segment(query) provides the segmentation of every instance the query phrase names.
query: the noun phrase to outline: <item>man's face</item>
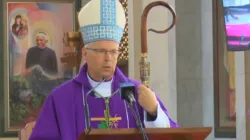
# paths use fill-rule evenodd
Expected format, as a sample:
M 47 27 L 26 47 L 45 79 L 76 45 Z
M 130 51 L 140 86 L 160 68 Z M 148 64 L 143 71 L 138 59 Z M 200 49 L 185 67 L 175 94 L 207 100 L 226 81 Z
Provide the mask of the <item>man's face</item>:
M 36 39 L 37 46 L 40 48 L 44 48 L 46 46 L 47 42 L 47 41 L 44 37 L 40 36 L 37 36 Z
M 88 72 L 93 79 L 96 80 L 102 80 L 103 76 L 104 77 L 107 79 L 113 78 L 112 77 L 113 75 L 116 67 L 117 61 L 119 54 L 119 44 L 113 41 L 97 41 L 89 44 L 83 48 L 83 57 L 87 63 L 88 65 Z

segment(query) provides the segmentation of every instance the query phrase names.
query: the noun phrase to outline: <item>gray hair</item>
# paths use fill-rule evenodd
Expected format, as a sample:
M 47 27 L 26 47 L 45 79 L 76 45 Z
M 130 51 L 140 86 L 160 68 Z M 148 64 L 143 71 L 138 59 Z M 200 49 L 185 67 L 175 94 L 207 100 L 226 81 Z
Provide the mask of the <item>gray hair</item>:
M 48 37 L 47 33 L 43 32 L 38 32 L 36 36 L 36 39 L 38 37 L 42 37 L 47 41 L 48 41 Z

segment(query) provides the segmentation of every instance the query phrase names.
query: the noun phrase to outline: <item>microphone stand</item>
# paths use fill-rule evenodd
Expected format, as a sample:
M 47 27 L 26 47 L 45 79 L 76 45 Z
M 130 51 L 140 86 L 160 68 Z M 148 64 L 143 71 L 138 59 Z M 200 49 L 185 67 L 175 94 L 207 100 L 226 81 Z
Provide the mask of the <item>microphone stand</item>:
M 133 118 L 134 117 L 139 128 L 143 136 L 143 139 L 145 140 L 149 140 L 149 139 L 145 131 L 144 130 L 143 125 L 142 127 L 142 123 L 139 118 L 139 117 L 134 108 L 135 102 L 136 102 L 134 98 L 132 93 L 131 92 L 128 96 L 128 100 L 127 103 L 128 101 L 128 106 L 131 110 L 133 114 Z
M 94 89 L 95 89 L 107 79 L 103 78 L 104 79 L 100 82 L 85 94 L 84 99 L 84 106 L 85 120 L 86 122 L 87 132 L 84 139 L 85 140 L 87 139 L 87 137 L 91 131 L 92 127 L 91 129 L 91 125 L 89 113 L 89 109 L 88 105 L 87 100 L 88 95 L 92 93 Z

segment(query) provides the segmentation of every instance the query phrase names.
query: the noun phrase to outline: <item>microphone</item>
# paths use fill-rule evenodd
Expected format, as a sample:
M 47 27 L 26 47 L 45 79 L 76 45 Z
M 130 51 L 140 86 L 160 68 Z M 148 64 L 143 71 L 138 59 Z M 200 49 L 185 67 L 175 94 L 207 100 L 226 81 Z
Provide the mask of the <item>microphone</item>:
M 127 82 L 122 82 L 120 83 L 121 99 L 126 101 L 127 102 L 129 107 L 131 110 L 136 121 L 137 125 L 139 128 L 143 136 L 143 139 L 145 140 L 149 140 L 147 134 L 146 134 L 142 125 L 142 123 L 140 119 L 139 118 L 138 111 L 138 109 L 136 114 L 134 107 L 134 104 L 136 108 L 137 110 L 137 108 L 135 104 L 136 103 L 136 101 L 134 97 L 135 89 L 135 87 L 133 83 Z
M 132 106 L 134 106 L 132 105 L 136 102 L 134 97 L 133 94 L 135 91 L 135 87 L 132 83 L 126 82 L 121 82 L 120 85 L 121 94 L 121 98 L 122 100 L 126 100 L 129 105 Z
M 106 79 L 107 78 L 103 77 L 103 80 L 93 87 L 85 94 L 83 95 L 85 95 L 84 98 L 84 106 L 85 120 L 86 125 L 87 129 L 88 129 L 84 139 L 86 139 L 89 134 L 91 130 L 91 125 L 89 113 L 89 109 L 87 101 L 87 96 L 88 98 L 89 94 L 91 94 L 93 91 L 94 90 L 103 83 Z

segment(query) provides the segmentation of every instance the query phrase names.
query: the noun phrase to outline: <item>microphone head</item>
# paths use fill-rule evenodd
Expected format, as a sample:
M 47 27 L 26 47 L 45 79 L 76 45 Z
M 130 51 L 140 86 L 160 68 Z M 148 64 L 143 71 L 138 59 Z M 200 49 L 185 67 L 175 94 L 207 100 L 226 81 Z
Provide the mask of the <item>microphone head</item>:
M 134 94 L 135 92 L 135 85 L 133 83 L 129 82 L 122 82 L 120 83 L 120 87 L 121 99 L 123 100 L 127 100 L 128 99 L 130 94 Z

